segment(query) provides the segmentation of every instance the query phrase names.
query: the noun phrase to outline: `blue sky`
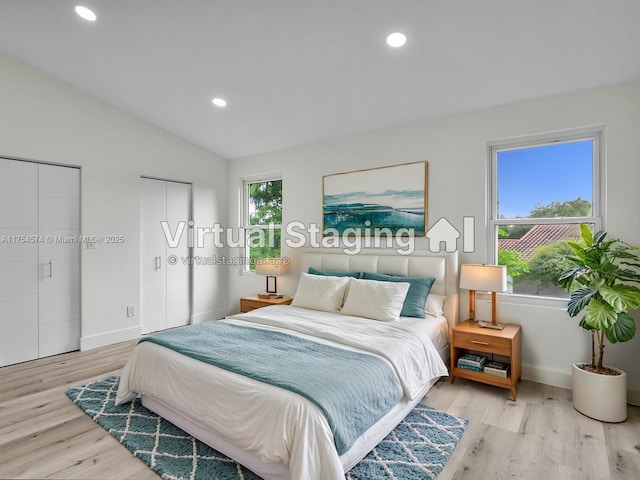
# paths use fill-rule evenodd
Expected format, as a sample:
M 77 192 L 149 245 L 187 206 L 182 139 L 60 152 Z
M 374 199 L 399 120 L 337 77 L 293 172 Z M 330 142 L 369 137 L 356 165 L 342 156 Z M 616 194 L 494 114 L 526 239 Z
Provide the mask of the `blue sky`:
M 580 197 L 592 203 L 592 140 L 508 151 L 498 153 L 498 214 L 507 218 L 526 217 L 537 203 L 546 205 L 554 201 L 562 202 Z

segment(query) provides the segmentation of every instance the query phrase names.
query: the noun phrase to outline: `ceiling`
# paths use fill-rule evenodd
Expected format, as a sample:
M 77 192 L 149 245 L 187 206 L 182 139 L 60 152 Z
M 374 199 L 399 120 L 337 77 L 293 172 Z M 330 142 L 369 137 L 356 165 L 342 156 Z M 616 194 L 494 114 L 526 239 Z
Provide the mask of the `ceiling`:
M 225 158 L 232 159 L 290 147 L 533 98 L 625 82 L 640 79 L 640 0 L 155 0 L 0 0 L 0 50 L 107 102 L 174 133 Z M 401 30 L 409 38 L 405 46 L 395 50 L 385 44 L 387 34 Z M 94 23 L 80 19 L 73 10 L 77 3 L 90 7 L 99 17 Z M 218 95 L 229 101 L 226 108 L 215 107 L 210 100 Z

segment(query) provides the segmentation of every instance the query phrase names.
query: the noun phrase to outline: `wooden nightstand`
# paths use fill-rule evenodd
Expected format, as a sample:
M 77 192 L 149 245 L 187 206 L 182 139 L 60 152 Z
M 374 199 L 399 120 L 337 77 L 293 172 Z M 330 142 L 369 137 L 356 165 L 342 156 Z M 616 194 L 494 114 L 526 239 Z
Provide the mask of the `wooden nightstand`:
M 240 300 L 240 309 L 241 313 L 244 313 L 260 308 L 273 305 L 288 305 L 292 302 L 292 298 L 290 297 L 277 298 L 273 297 L 269 298 L 262 298 L 255 296 L 249 297 L 242 297 Z
M 519 325 L 507 324 L 503 330 L 496 330 L 479 327 L 475 321 L 467 320 L 454 327 L 451 331 L 450 345 L 451 349 L 450 359 L 451 363 L 450 367 L 451 383 L 457 377 L 480 382 L 511 390 L 512 399 L 516 401 L 516 384 L 521 378 L 521 329 Z M 506 378 L 466 369 L 458 368 L 457 363 L 459 358 L 470 351 L 483 353 L 491 359 L 491 354 L 509 358 L 510 368 Z

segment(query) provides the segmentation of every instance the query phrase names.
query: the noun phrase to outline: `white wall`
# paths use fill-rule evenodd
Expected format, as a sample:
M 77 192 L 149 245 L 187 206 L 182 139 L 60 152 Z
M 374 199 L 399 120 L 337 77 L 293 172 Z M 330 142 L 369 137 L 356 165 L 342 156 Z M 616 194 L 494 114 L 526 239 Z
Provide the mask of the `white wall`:
M 82 306 L 81 347 L 89 348 L 139 336 L 139 314 L 132 318 L 126 317 L 126 305 L 139 305 L 139 184 L 141 175 L 193 183 L 193 211 L 196 224 L 209 226 L 226 220 L 226 161 L 208 152 L 41 73 L 5 55 L 0 55 L 0 156 L 5 156 L 81 167 L 81 227 L 83 235 L 124 235 L 126 241 L 121 245 L 99 245 L 94 251 L 82 247 Z M 194 270 L 194 296 L 193 313 L 196 321 L 222 317 L 226 310 L 226 271 L 223 267 L 197 266 Z M 205 248 L 197 250 L 196 255 L 224 254 L 209 244 Z
M 640 226 L 637 210 L 640 205 L 640 190 L 637 186 L 640 171 L 640 82 L 619 86 L 525 102 L 362 135 L 264 154 L 232 162 L 229 166 L 229 222 L 237 226 L 239 190 L 243 176 L 264 172 L 281 172 L 283 176 L 283 222 L 299 221 L 322 225 L 322 175 L 352 170 L 425 160 L 429 161 L 429 226 L 443 216 L 460 230 L 465 216 L 474 216 L 477 228 L 475 253 L 460 253 L 461 263 L 486 261 L 486 190 L 487 142 L 521 136 L 602 124 L 606 126 L 607 196 L 607 228 L 611 235 L 640 245 Z M 587 359 L 590 338 L 568 317 L 562 304 L 538 305 L 503 296 L 500 300 L 500 315 L 503 320 L 521 324 L 523 328 L 523 363 L 525 378 L 569 387 L 570 363 Z M 636 362 L 640 339 L 639 334 L 631 343 L 607 347 L 607 362 L 627 370 L 630 388 L 640 391 L 640 363 Z M 264 279 L 232 272 L 229 278 L 229 311 L 237 311 L 238 297 L 262 290 Z M 279 281 L 280 289 L 289 295 L 295 292 L 297 275 L 288 275 Z M 466 294 L 461 292 L 461 313 L 468 310 Z M 292 256 L 294 263 L 299 257 L 298 252 L 285 249 L 282 254 Z M 424 237 L 417 244 L 418 248 L 427 248 Z M 478 310 L 487 309 L 486 301 L 481 300 Z

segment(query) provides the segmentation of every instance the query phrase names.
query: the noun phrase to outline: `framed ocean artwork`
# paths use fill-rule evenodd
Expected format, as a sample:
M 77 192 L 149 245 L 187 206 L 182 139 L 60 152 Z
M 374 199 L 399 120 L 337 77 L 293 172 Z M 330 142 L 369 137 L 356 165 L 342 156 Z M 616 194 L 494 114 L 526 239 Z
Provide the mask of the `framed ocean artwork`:
M 412 229 L 414 236 L 423 236 L 425 232 L 428 191 L 428 162 L 424 161 L 334 174 L 323 176 L 323 231 L 326 236 L 328 229 L 334 232 L 365 236 L 375 235 L 381 229 L 388 229 L 394 236 L 401 229 Z

